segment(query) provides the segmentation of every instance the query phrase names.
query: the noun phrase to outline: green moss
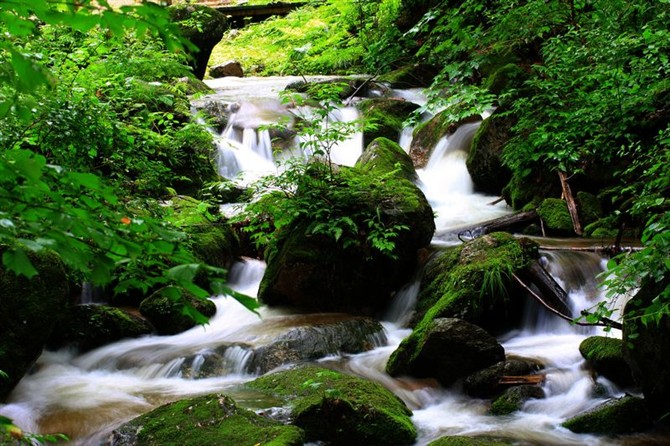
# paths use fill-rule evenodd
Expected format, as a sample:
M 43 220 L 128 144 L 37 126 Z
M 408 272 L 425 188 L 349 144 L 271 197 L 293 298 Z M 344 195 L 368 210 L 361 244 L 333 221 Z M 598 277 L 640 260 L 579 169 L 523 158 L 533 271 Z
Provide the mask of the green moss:
M 364 146 L 366 146 L 371 142 L 377 138 L 382 137 L 397 141 L 405 122 L 412 112 L 418 109 L 418 105 L 407 101 L 401 101 L 392 99 L 378 98 L 366 99 L 358 103 L 357 107 L 360 112 L 365 123 L 364 134 Z
M 496 398 L 492 403 L 489 413 L 496 416 L 508 415 L 514 412 L 521 410 L 525 401 L 532 397 L 544 397 L 543 392 L 539 387 L 527 386 L 519 386 L 507 389 L 504 393 Z
M 509 63 L 502 66 L 496 70 L 485 80 L 484 85 L 490 92 L 497 95 L 511 88 L 519 88 L 528 77 L 528 74 L 518 65 L 514 63 Z
M 577 416 L 568 420 L 562 424 L 566 428 L 577 433 L 587 433 L 611 435 L 621 434 L 625 434 L 644 431 L 652 426 L 651 419 L 644 400 L 640 398 L 630 396 L 626 396 L 619 399 L 611 400 L 583 414 Z
M 438 72 L 438 70 L 431 66 L 419 64 L 406 65 L 384 74 L 380 75 L 377 79 L 378 82 L 386 84 L 393 88 L 424 88 L 430 86 Z
M 416 181 L 418 178 L 411 159 L 398 144 L 391 140 L 386 138 L 380 137 L 371 142 L 366 148 L 361 157 L 357 160 L 356 167 L 364 171 L 374 175 L 382 176 L 399 169 L 398 176 L 411 181 Z
M 563 200 L 555 198 L 546 198 L 537 209 L 538 214 L 544 223 L 546 229 L 561 233 L 573 233 L 573 224 L 566 202 Z
M 295 426 L 287 426 L 258 415 L 250 411 L 236 407 L 234 401 L 225 395 L 216 394 L 178 401 L 165 405 L 135 419 L 116 432 L 133 435 L 136 431 L 137 446 L 153 446 L 176 445 L 187 446 L 220 445 L 253 446 L 259 445 L 268 446 L 298 446 L 303 444 L 303 432 Z
M 513 441 L 486 437 L 449 436 L 445 436 L 428 444 L 428 446 L 508 446 L 516 444 Z
M 586 236 L 594 238 L 615 238 L 619 231 L 619 226 L 618 219 L 614 216 L 609 216 L 607 217 L 599 219 L 584 227 L 584 232 Z
M 586 339 L 580 344 L 579 349 L 580 352 L 585 359 L 591 361 L 600 361 L 615 360 L 619 359 L 623 360 L 622 341 L 619 339 L 611 338 L 600 336 L 593 336 Z
M 356 444 L 377 445 L 397 445 L 412 444 L 416 436 L 416 431 L 410 419 L 411 412 L 400 399 L 379 384 L 331 370 L 312 366 L 275 373 L 258 378 L 246 385 L 252 388 L 262 390 L 286 399 L 291 407 L 294 423 L 305 430 L 308 441 L 324 441 L 334 445 Z
M 603 217 L 603 212 L 601 203 L 597 196 L 580 190 L 576 195 L 576 199 L 578 206 L 578 211 L 582 226 L 587 226 Z

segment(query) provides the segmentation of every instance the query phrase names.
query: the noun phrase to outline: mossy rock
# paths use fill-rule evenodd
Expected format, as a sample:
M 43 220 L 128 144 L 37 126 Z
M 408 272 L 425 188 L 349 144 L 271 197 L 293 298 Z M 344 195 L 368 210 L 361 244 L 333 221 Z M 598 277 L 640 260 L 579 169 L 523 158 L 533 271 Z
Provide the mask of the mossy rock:
M 214 90 L 200 79 L 190 76 L 186 76 L 177 79 L 176 81 L 175 88 L 188 96 L 194 96 L 198 97 L 202 95 L 211 94 L 215 92 Z
M 81 351 L 86 351 L 127 338 L 135 338 L 153 333 L 153 328 L 146 320 L 117 308 L 100 305 L 86 304 L 73 306 L 65 317 L 60 320 L 49 341 L 50 347 L 60 347 L 67 344 L 73 345 Z
M 623 340 L 600 336 L 593 336 L 583 340 L 579 347 L 580 352 L 590 366 L 599 374 L 619 385 L 624 387 L 633 385 L 633 381 L 631 371 L 623 356 Z
M 41 353 L 58 320 L 62 318 L 67 310 L 69 295 L 68 278 L 60 257 L 55 252 L 43 250 L 39 253 L 26 252 L 38 274 L 31 278 L 16 274 L 0 265 L 0 367 L 8 376 L 4 379 L 0 378 L 0 400 L 3 400 L 35 362 Z M 0 258 L 6 251 L 8 246 L 0 244 Z
M 377 78 L 378 82 L 386 84 L 390 87 L 399 89 L 418 88 L 424 88 L 428 87 L 432 84 L 435 77 L 439 74 L 439 70 L 433 66 L 422 64 L 404 65 L 403 66 L 382 75 Z
M 537 213 L 542 220 L 547 233 L 555 235 L 563 235 L 574 234 L 573 223 L 568 208 L 567 204 L 564 200 L 556 198 L 545 198 L 537 209 Z
M 496 333 L 506 331 L 517 325 L 525 299 L 522 292 L 512 277 L 512 273 L 519 273 L 538 257 L 537 245 L 528 239 L 520 239 L 506 233 L 492 233 L 455 247 L 448 248 L 435 254 L 427 263 L 424 269 L 416 310 L 415 321 L 422 321 L 420 325 L 438 317 L 456 317 L 478 325 L 491 332 Z
M 604 217 L 602 205 L 598 197 L 593 194 L 579 190 L 576 195 L 576 199 L 578 212 L 581 223 L 585 227 L 595 222 Z
M 338 89 L 338 97 L 343 100 L 354 96 L 365 97 L 369 91 L 370 83 L 367 79 L 359 77 L 339 77 L 337 78 L 311 82 L 299 81 L 289 84 L 285 90 L 294 91 L 301 93 L 305 93 L 309 96 L 318 96 L 324 88 L 328 90 L 334 87 Z
M 113 432 L 111 444 L 115 446 L 163 446 L 170 445 L 193 446 L 224 445 L 247 446 L 300 446 L 304 444 L 304 435 L 301 429 L 294 426 L 285 425 L 236 406 L 235 402 L 228 396 L 221 394 L 213 394 L 169 403 L 130 421 Z
M 490 398 L 501 393 L 501 387 L 500 382 L 503 376 L 522 376 L 534 374 L 543 368 L 542 364 L 538 363 L 536 360 L 523 358 L 509 358 L 485 369 L 478 371 L 464 379 L 463 386 L 465 393 L 471 396 L 479 398 Z
M 521 68 L 518 64 L 512 63 L 508 63 L 496 69 L 493 73 L 488 76 L 484 82 L 484 87 L 497 96 L 511 88 L 520 88 L 529 77 L 528 73 Z
M 474 136 L 466 162 L 467 167 L 475 186 L 478 191 L 496 195 L 500 194 L 503 188 L 511 178 L 511 171 L 503 165 L 501 157 L 505 145 L 511 137 L 511 129 L 515 121 L 513 117 L 502 115 L 497 111 L 482 122 Z
M 610 400 L 599 406 L 564 422 L 562 426 L 576 433 L 585 433 L 609 435 L 629 434 L 638 432 L 642 432 L 652 427 L 652 419 L 645 403 L 643 399 L 631 396 L 626 396 L 621 398 Z
M 363 131 L 363 143 L 366 147 L 375 139 L 381 137 L 387 138 L 393 141 L 397 141 L 404 127 L 404 123 L 412 113 L 420 107 L 416 104 L 402 100 L 382 98 L 373 98 L 360 101 L 356 106 L 361 113 L 362 118 L 366 124 Z
M 203 79 L 205 75 L 208 62 L 213 48 L 222 38 L 224 33 L 229 27 L 226 16 L 217 10 L 203 5 L 198 5 L 182 3 L 168 7 L 169 13 L 172 21 L 178 25 L 184 37 L 194 44 L 197 50 L 192 52 L 190 62 L 194 75 L 199 79 Z
M 517 444 L 515 441 L 511 440 L 499 439 L 487 437 L 456 436 L 445 436 L 429 443 L 427 446 L 509 446 Z
M 505 356 L 503 347 L 490 335 L 480 327 L 462 320 L 453 318 L 434 318 L 427 324 L 423 324 L 411 333 L 391 355 L 386 366 L 386 371 L 392 376 L 398 376 L 407 375 L 420 378 L 434 378 L 444 386 L 449 386 L 458 380 L 503 360 Z
M 399 168 L 398 175 L 410 181 L 415 182 L 419 179 L 411 159 L 398 144 L 391 140 L 386 138 L 377 138 L 368 145 L 356 163 L 356 167 L 362 170 L 381 177 Z
M 304 429 L 308 441 L 323 441 L 330 445 L 407 445 L 415 443 L 416 432 L 410 418 L 412 413 L 399 398 L 377 383 L 324 368 L 309 366 L 266 375 L 247 384 L 251 388 L 261 390 L 286 400 L 290 407 L 292 423 Z
M 185 311 L 186 308 L 194 310 L 207 318 L 213 316 L 216 312 L 216 306 L 210 299 L 199 299 L 189 293 L 185 290 L 181 290 L 181 299 L 174 299 L 165 295 L 164 290 L 162 289 L 155 292 L 141 302 L 139 309 L 140 313 L 151 322 L 159 334 L 164 335 L 171 335 L 179 333 L 194 327 L 198 322 Z
M 416 168 L 421 168 L 425 167 L 430 157 L 432 151 L 442 137 L 452 134 L 461 126 L 465 124 L 477 122 L 482 119 L 478 116 L 474 116 L 455 122 L 451 121 L 449 110 L 439 113 L 429 120 L 420 124 L 415 128 L 409 154 Z
M 519 172 L 514 172 L 511 179 L 503 189 L 502 194 L 506 202 L 515 210 L 535 210 L 540 204 L 545 197 L 556 196 L 561 193 L 560 183 L 555 173 L 550 172 L 542 169 L 535 169 L 527 175 L 520 175 Z
M 493 401 L 489 413 L 492 415 L 507 415 L 522 409 L 524 403 L 530 399 L 540 399 L 545 397 L 543 389 L 541 387 L 532 385 L 521 385 L 507 389 Z
M 592 238 L 607 239 L 614 239 L 618 234 L 619 230 L 617 226 L 617 219 L 613 217 L 604 217 L 584 227 L 584 235 Z

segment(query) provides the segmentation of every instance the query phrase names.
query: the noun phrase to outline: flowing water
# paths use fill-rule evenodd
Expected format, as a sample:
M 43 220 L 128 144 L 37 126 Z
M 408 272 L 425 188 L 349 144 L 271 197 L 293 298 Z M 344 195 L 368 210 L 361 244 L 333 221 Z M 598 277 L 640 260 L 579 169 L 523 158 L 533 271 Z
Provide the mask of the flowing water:
M 32 373 L 23 379 L 0 411 L 26 430 L 38 432 L 66 432 L 76 445 L 98 444 L 110 430 L 122 423 L 163 403 L 185 397 L 219 391 L 228 392 L 243 405 L 247 396 L 235 387 L 255 377 L 244 368 L 249 358 L 249 347 L 263 343 L 274 336 L 276 327 L 290 323 L 295 316 L 284 310 L 262 308 L 260 317 L 246 310 L 232 298 L 214 297 L 218 311 L 206 327 L 197 327 L 175 336 L 151 336 L 114 343 L 84 354 L 66 350 L 43 353 Z M 595 445 L 615 444 L 615 440 L 571 433 L 559 425 L 563 420 L 624 391 L 601 378 L 596 383 L 585 367 L 577 348 L 581 340 L 599 330 L 573 327 L 530 302 L 522 329 L 500 338 L 508 354 L 535 359 L 544 364 L 546 399 L 528 401 L 519 412 L 503 417 L 487 416 L 488 402 L 465 396 L 458 387 L 443 389 L 430 380 L 394 379 L 385 374 L 384 367 L 390 354 L 411 331 L 403 327 L 414 305 L 420 284 L 416 278 L 397 293 L 395 300 L 382 319 L 387 334 L 385 343 L 366 353 L 325 358 L 320 361 L 379 382 L 401 397 L 414 412 L 413 420 L 419 431 L 418 445 L 423 445 L 442 435 L 487 435 L 518 439 L 522 444 Z M 249 80 L 229 79 L 237 85 L 218 84 L 220 100 L 237 101 L 247 92 L 248 100 L 238 104 L 228 126 L 218 138 L 221 175 L 232 178 L 251 173 L 251 178 L 275 170 L 273 146 L 264 126 L 281 117 L 292 118 L 298 112 L 281 107 L 276 99 L 276 91 L 294 79 Z M 478 124 L 467 124 L 438 143 L 426 168 L 419 172 L 421 187 L 437 213 L 435 245 L 456 243 L 449 235 L 456 229 L 509 213 L 503 204 L 491 205 L 495 198 L 474 193 L 472 183 L 465 167 L 465 156 Z M 568 291 L 576 314 L 601 298 L 594 279 L 603 268 L 601 257 L 586 253 L 545 252 L 544 260 L 550 272 Z M 265 267 L 261 261 L 246 259 L 231 268 L 230 279 L 232 288 L 249 295 L 255 295 Z M 340 162 L 351 165 L 362 151 L 360 134 L 338 147 L 335 157 Z M 219 360 L 219 372 L 216 377 L 198 378 L 208 359 L 216 355 Z M 334 119 L 350 120 L 356 117 L 352 109 L 342 109 Z M 399 97 L 416 98 L 416 92 L 399 92 Z M 405 134 L 403 143 L 408 148 L 411 135 Z M 297 143 L 287 151 L 295 154 Z

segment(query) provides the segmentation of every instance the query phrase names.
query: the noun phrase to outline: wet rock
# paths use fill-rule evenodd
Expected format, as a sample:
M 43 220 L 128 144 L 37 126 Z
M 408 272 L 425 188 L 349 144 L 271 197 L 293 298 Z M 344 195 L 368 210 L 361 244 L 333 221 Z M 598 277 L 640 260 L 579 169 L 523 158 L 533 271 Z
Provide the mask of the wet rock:
M 381 175 L 399 169 L 398 174 L 410 181 L 415 182 L 418 180 L 418 176 L 413 166 L 411 158 L 406 154 L 398 144 L 391 140 L 386 138 L 377 138 L 369 144 L 357 162 L 356 166 L 365 171 L 375 174 Z
M 453 134 L 461 125 L 480 121 L 481 117 L 475 116 L 456 122 L 450 120 L 448 111 L 444 111 L 439 113 L 429 120 L 419 125 L 415 128 L 412 142 L 410 148 L 409 154 L 416 168 L 421 168 L 425 167 L 429 159 L 433 149 L 442 137 Z M 464 145 L 469 146 L 470 141 L 466 141 Z
M 439 73 L 438 69 L 432 66 L 423 64 L 413 64 L 404 66 L 390 72 L 382 75 L 377 78 L 378 82 L 386 84 L 391 88 L 399 89 L 420 88 L 427 88 L 432 84 L 435 77 Z
M 403 341 L 389 359 L 386 369 L 391 376 L 407 375 L 422 378 L 436 378 L 443 386 L 449 386 L 458 380 L 478 371 L 504 360 L 504 349 L 494 338 L 481 328 L 463 320 L 452 318 L 435 318 L 430 323 L 417 327 L 411 335 Z
M 559 235 L 569 235 L 574 234 L 572 219 L 568 209 L 567 204 L 564 200 L 556 198 L 548 198 L 543 200 L 539 207 L 537 209 L 537 213 L 544 223 L 544 227 L 548 234 Z
M 514 118 L 507 116 L 501 116 L 498 110 L 490 116 L 484 120 L 474 136 L 466 162 L 467 167 L 475 186 L 476 190 L 490 194 L 499 195 L 511 178 L 511 172 L 502 162 L 503 147 L 511 137 L 511 129 L 514 124 Z
M 304 367 L 266 375 L 247 384 L 251 388 L 265 391 L 276 397 L 285 399 L 291 408 L 291 417 L 293 424 L 305 430 L 307 442 L 321 441 L 333 446 L 340 445 L 407 445 L 415 443 L 416 431 L 410 419 L 412 413 L 399 398 L 377 383 L 324 368 L 314 367 Z
M 198 49 L 191 54 L 192 58 L 190 62 L 194 75 L 199 79 L 203 79 L 205 75 L 208 62 L 213 48 L 222 38 L 224 33 L 229 27 L 227 20 L 225 15 L 215 9 L 202 5 L 198 5 L 181 3 L 169 7 L 170 16 L 173 22 L 177 23 L 184 37 L 196 46 Z
M 513 440 L 509 440 L 486 437 L 455 436 L 445 436 L 428 444 L 428 446 L 509 446 L 517 444 L 517 442 Z
M 541 387 L 533 385 L 521 385 L 506 389 L 501 395 L 494 400 L 489 412 L 492 415 L 507 415 L 522 409 L 524 403 L 530 399 L 540 399 L 545 397 L 543 389 Z
M 492 366 L 474 373 L 465 379 L 463 384 L 465 393 L 471 396 L 481 398 L 489 398 L 498 394 L 503 390 L 500 384 L 501 379 L 505 376 L 525 376 L 533 374 L 540 370 L 542 366 L 534 360 L 528 359 L 507 359 Z
M 8 375 L 5 379 L 0 378 L 0 401 L 4 399 L 32 366 L 42 351 L 57 321 L 65 314 L 69 296 L 68 278 L 58 254 L 44 250 L 38 254 L 27 252 L 28 256 L 38 274 L 30 279 L 7 270 L 0 264 L 0 369 Z M 0 258 L 6 251 L 8 246 L 0 244 Z
M 87 304 L 83 305 L 76 305 L 69 309 L 67 315 L 59 320 L 49 341 L 49 347 L 58 348 L 68 344 L 74 346 L 81 351 L 86 351 L 127 338 L 135 338 L 153 333 L 154 329 L 146 320 L 117 308 L 100 305 Z
M 235 77 L 244 77 L 244 72 L 241 65 L 238 61 L 232 60 L 215 66 L 210 68 L 209 73 L 211 77 L 215 78 L 228 77 L 228 76 Z
M 164 405 L 127 423 L 112 432 L 110 440 L 106 444 L 110 446 L 218 445 L 253 446 L 264 444 L 282 446 L 299 446 L 304 444 L 304 433 L 298 427 L 284 425 L 245 409 L 239 408 L 231 398 L 222 394 L 212 394 L 178 401 Z
M 619 339 L 611 338 L 600 336 L 593 336 L 586 339 L 580 344 L 579 349 L 582 356 L 586 359 L 587 363 L 597 374 L 601 375 L 619 385 L 625 387 L 633 385 L 633 380 L 630 368 L 625 361 L 623 354 L 623 342 Z
M 522 289 L 517 285 L 512 276 L 524 270 L 538 256 L 537 245 L 528 239 L 520 239 L 506 233 L 491 233 L 459 246 L 440 251 L 429 260 L 424 269 L 414 320 L 426 322 L 435 317 L 453 317 L 460 318 L 480 326 L 492 333 L 500 333 L 510 330 L 519 324 L 523 306 L 526 300 Z
M 652 426 L 652 419 L 645 403 L 641 398 L 630 396 L 626 396 L 621 398 L 610 400 L 584 413 L 570 419 L 563 423 L 563 426 L 572 431 L 578 433 L 586 433 L 610 435 L 627 434 L 644 431 Z
M 191 76 L 186 76 L 177 79 L 175 84 L 175 88 L 182 91 L 189 96 L 199 94 L 211 94 L 215 91 L 201 80 Z
M 342 77 L 312 82 L 299 81 L 289 84 L 285 89 L 289 91 L 295 91 L 301 93 L 305 93 L 310 96 L 315 96 L 314 93 L 321 91 L 324 86 L 329 90 L 336 86 L 339 89 L 338 94 L 339 99 L 344 100 L 354 96 L 359 97 L 366 97 L 372 85 L 367 78 L 355 77 Z
M 216 313 L 216 306 L 210 299 L 199 299 L 189 293 L 185 290 L 181 290 L 182 294 L 180 298 L 176 299 L 165 294 L 164 288 L 155 292 L 150 296 L 142 301 L 139 308 L 140 313 L 150 321 L 160 335 L 171 335 L 180 333 L 193 327 L 197 324 L 196 320 L 188 314 L 185 314 L 184 309 L 189 308 L 194 309 L 202 315 L 208 318 L 212 316 Z
M 218 133 L 222 133 L 228 124 L 231 114 L 236 112 L 240 104 L 223 102 L 215 97 L 208 96 L 191 101 L 191 104 L 204 118 Z
M 373 140 L 379 137 L 387 138 L 393 141 L 397 141 L 406 121 L 412 113 L 420 107 L 416 104 L 402 100 L 382 98 L 361 100 L 356 106 L 361 113 L 361 118 L 368 124 L 372 124 L 372 126 L 366 125 L 363 131 L 363 143 L 366 148 Z

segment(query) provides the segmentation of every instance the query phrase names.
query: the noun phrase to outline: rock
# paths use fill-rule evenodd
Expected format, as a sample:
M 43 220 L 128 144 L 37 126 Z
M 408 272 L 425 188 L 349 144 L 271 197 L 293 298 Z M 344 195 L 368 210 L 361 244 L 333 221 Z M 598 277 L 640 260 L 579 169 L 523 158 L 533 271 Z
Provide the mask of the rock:
M 82 305 L 76 305 L 69 309 L 67 315 L 60 319 L 49 340 L 49 347 L 58 348 L 68 344 L 73 345 L 83 352 L 114 342 L 127 338 L 135 338 L 153 333 L 153 328 L 146 320 L 117 308 L 101 305 L 86 304 Z
M 574 234 L 573 223 L 568 209 L 567 204 L 564 200 L 557 198 L 545 198 L 537 209 L 537 213 L 544 223 L 544 227 L 547 233 L 551 235 L 569 235 Z
M 517 89 L 523 88 L 523 83 L 529 78 L 528 73 L 515 63 L 508 63 L 497 68 L 488 76 L 484 83 L 484 87 L 488 89 L 492 93 L 498 96 L 512 88 Z M 507 105 L 507 101 L 505 103 L 500 105 Z M 504 96 L 501 100 L 505 100 Z
M 643 311 L 665 290 L 670 286 L 670 277 L 666 276 L 658 282 L 645 281 L 638 292 L 626 305 L 624 312 L 624 327 L 623 331 L 624 357 L 631 369 L 635 382 L 642 390 L 646 402 L 653 416 L 660 417 L 670 412 L 670 319 L 667 315 L 661 318 L 659 322 L 651 321 L 645 325 L 639 318 Z
M 466 162 L 467 167 L 477 191 L 495 195 L 501 194 L 503 188 L 511 178 L 511 171 L 502 162 L 502 154 L 504 146 L 511 137 L 511 129 L 515 122 L 514 118 L 505 115 L 501 116 L 501 112 L 497 111 L 484 120 L 474 136 Z
M 429 320 L 436 317 L 456 317 L 478 325 L 491 332 L 496 333 L 508 331 L 520 323 L 521 310 L 527 298 L 513 279 L 512 274 L 520 273 L 538 256 L 537 245 L 528 239 L 518 238 L 506 233 L 491 233 L 461 245 L 438 252 L 427 263 L 424 269 L 414 321 Z
M 200 79 L 198 79 L 192 76 L 187 76 L 176 79 L 175 88 L 181 91 L 185 94 L 189 96 L 195 95 L 210 94 L 214 93 L 214 90 L 206 84 Z
M 596 222 L 605 216 L 604 214 L 601 203 L 597 196 L 587 192 L 582 191 L 578 191 L 576 195 L 576 199 L 578 212 L 581 223 L 585 227 Z
M 618 339 L 599 336 L 593 336 L 586 339 L 580 344 L 579 351 L 596 373 L 604 377 L 625 388 L 634 384 L 630 368 L 625 361 L 623 354 L 623 341 Z
M 319 95 L 314 94 L 322 91 L 324 87 L 329 91 L 335 88 L 339 89 L 337 96 L 342 100 L 344 100 L 354 96 L 359 97 L 364 97 L 368 94 L 371 84 L 368 79 L 359 77 L 342 77 L 338 78 L 330 79 L 319 81 L 309 82 L 299 81 L 289 84 L 284 90 L 295 91 L 300 93 L 304 93 L 315 98 Z
M 215 66 L 210 68 L 209 75 L 214 78 L 229 77 L 227 76 L 236 77 L 244 77 L 244 72 L 241 65 L 238 61 L 232 60 Z
M 469 123 L 477 122 L 481 120 L 480 116 L 475 116 L 455 122 L 449 120 L 450 115 L 448 111 L 444 111 L 439 113 L 429 120 L 419 125 L 415 128 L 412 142 L 410 148 L 409 154 L 416 168 L 421 168 L 425 167 L 435 146 L 442 137 L 452 134 L 462 125 Z M 465 145 L 469 145 L 466 141 Z
M 0 369 L 8 375 L 5 379 L 0 378 L 0 402 L 5 398 L 32 366 L 41 353 L 56 323 L 66 311 L 69 295 L 68 279 L 60 258 L 56 253 L 44 250 L 38 254 L 28 251 L 27 254 L 38 274 L 30 279 L 7 270 L 0 264 Z M 0 257 L 7 251 L 7 245 L 0 245 Z
M 386 138 L 377 138 L 368 145 L 356 163 L 356 167 L 373 174 L 381 176 L 399 168 L 398 175 L 412 182 L 418 181 L 418 176 L 414 167 L 411 159 L 398 144 L 391 140 Z
M 588 411 L 570 419 L 563 423 L 562 426 L 576 433 L 587 433 L 609 435 L 614 435 L 627 434 L 641 432 L 652 427 L 652 419 L 644 401 L 640 398 L 629 396 L 625 396 L 621 398 L 610 400 Z
M 366 148 L 375 139 L 381 137 L 387 138 L 393 141 L 397 141 L 406 121 L 413 112 L 420 107 L 416 104 L 402 100 L 382 98 L 374 98 L 361 100 L 356 106 L 361 113 L 361 117 L 366 124 L 363 131 L 363 143 Z
M 401 343 L 397 350 L 393 352 L 388 362 L 386 369 L 391 376 L 407 375 L 422 378 L 436 378 L 443 386 L 449 386 L 459 379 L 504 360 L 504 349 L 494 338 L 481 328 L 463 320 L 452 318 L 435 318 L 428 324 L 419 326 L 412 334 Z
M 191 104 L 205 119 L 209 125 L 213 127 L 218 133 L 222 133 L 228 124 L 231 114 L 236 112 L 240 105 L 236 103 L 227 103 L 222 101 L 215 96 L 206 96 L 192 101 Z
M 287 426 L 245 409 L 239 408 L 231 398 L 222 394 L 213 394 L 169 403 L 134 419 L 113 431 L 108 446 L 154 446 L 175 445 L 192 446 L 215 445 L 254 446 L 260 445 L 299 446 L 304 444 L 304 435 L 301 429 L 294 426 Z
M 517 442 L 512 440 L 499 439 L 487 437 L 454 436 L 445 436 L 428 444 L 428 446 L 509 446 L 517 444 Z
M 394 188 L 375 188 L 374 183 L 379 180 L 380 169 L 362 162 L 347 173 L 353 178 L 357 175 L 361 182 L 370 183 L 369 193 L 362 194 L 360 198 L 339 203 L 338 214 L 355 216 L 361 242 L 346 246 L 325 235 L 306 233 L 311 224 L 310 220 L 297 221 L 280 235 L 276 248 L 266 253 L 267 268 L 259 289 L 259 299 L 269 305 L 287 305 L 315 312 L 344 312 L 354 314 L 370 315 L 376 313 L 389 304 L 393 292 L 406 283 L 417 264 L 417 251 L 429 244 L 434 230 L 433 212 L 420 189 L 397 173 L 386 172 L 386 182 L 392 182 Z M 393 257 L 370 246 L 366 240 L 370 221 L 381 220 L 386 227 L 402 225 L 408 228 L 397 232 Z M 333 184 L 333 188 L 341 187 L 346 192 L 344 185 Z M 378 148 L 382 149 L 387 146 L 381 143 Z
M 524 376 L 534 374 L 543 367 L 532 359 L 508 359 L 487 368 L 474 373 L 465 378 L 463 385 L 465 393 L 471 396 L 481 398 L 490 398 L 501 392 L 500 382 L 503 376 Z
M 421 88 L 427 88 L 432 84 L 435 77 L 439 74 L 439 70 L 431 65 L 419 64 L 406 65 L 376 78 L 378 82 L 386 84 L 391 88 L 398 89 Z
M 185 305 L 196 310 L 204 316 L 208 318 L 212 316 L 216 313 L 216 306 L 210 299 L 199 299 L 190 294 L 186 290 L 182 290 L 182 294 L 181 299 L 177 300 L 171 298 L 165 295 L 162 289 L 155 292 L 141 302 L 139 310 L 142 315 L 150 321 L 160 335 L 171 335 L 180 333 L 193 327 L 197 324 L 196 320 L 184 312 Z
M 184 37 L 194 44 L 198 50 L 191 54 L 192 58 L 190 63 L 194 74 L 198 79 L 203 79 L 205 75 L 208 62 L 213 48 L 222 38 L 224 33 L 229 27 L 227 20 L 225 15 L 217 10 L 203 5 L 198 5 L 181 3 L 168 7 L 172 21 L 178 25 Z
M 493 401 L 491 408 L 489 412 L 492 415 L 507 415 L 512 413 L 521 409 L 526 401 L 533 398 L 538 399 L 544 398 L 544 392 L 541 387 L 532 385 L 521 385 L 506 389 L 502 394 Z
M 265 391 L 276 397 L 285 399 L 290 406 L 292 423 L 305 430 L 307 442 L 321 441 L 333 446 L 342 445 L 407 445 L 415 443 L 416 432 L 410 418 L 412 413 L 399 398 L 377 383 L 324 368 L 309 366 L 266 375 L 247 384 L 250 388 Z

